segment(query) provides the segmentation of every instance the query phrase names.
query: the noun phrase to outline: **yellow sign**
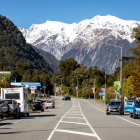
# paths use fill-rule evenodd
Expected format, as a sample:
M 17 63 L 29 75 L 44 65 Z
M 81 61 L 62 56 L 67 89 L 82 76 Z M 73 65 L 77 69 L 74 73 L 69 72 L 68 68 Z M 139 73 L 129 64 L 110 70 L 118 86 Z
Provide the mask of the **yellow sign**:
M 94 93 L 94 88 L 92 88 L 92 92 Z

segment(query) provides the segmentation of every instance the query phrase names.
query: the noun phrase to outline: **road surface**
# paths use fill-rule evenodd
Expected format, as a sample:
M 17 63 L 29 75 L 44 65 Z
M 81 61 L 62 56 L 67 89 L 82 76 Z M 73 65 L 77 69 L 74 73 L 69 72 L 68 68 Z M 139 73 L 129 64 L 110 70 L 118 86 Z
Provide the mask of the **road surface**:
M 133 119 L 129 117 L 129 114 L 121 115 L 106 115 L 105 112 L 106 107 L 102 104 L 98 104 L 92 100 L 78 99 L 73 99 L 70 101 L 62 101 L 60 97 L 56 101 L 56 109 L 47 109 L 43 112 L 39 112 L 33 113 L 28 117 L 24 117 L 20 119 L 8 119 L 0 120 L 0 140 L 136 140 L 140 139 L 140 119 Z

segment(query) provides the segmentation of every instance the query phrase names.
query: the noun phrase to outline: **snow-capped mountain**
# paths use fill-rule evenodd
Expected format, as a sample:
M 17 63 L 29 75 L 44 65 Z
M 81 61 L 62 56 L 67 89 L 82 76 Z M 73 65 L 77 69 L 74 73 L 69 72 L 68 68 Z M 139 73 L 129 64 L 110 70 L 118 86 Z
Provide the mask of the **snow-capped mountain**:
M 78 23 L 68 24 L 60 22 L 52 21 L 47 21 L 42 24 L 33 24 L 29 29 L 19 28 L 23 34 L 27 42 L 30 43 L 36 47 L 45 51 L 49 52 L 55 56 L 58 60 L 65 59 L 72 57 L 76 59 L 78 63 L 84 63 L 87 67 L 92 66 L 97 66 L 100 68 L 107 68 L 111 74 L 119 64 L 120 52 L 120 48 L 115 47 L 104 43 L 114 44 L 123 48 L 123 56 L 128 56 L 132 55 L 126 51 L 130 48 L 135 46 L 133 42 L 135 40 L 131 38 L 131 34 L 134 27 L 140 26 L 140 22 L 134 21 L 123 20 L 113 16 L 108 15 L 106 16 L 96 16 L 90 20 L 84 20 Z

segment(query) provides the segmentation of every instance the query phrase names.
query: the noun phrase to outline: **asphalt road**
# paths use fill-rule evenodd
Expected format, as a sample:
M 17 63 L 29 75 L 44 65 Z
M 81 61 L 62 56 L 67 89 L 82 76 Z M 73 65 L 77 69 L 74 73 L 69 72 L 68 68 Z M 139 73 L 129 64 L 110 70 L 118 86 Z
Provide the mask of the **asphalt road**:
M 46 109 L 45 112 L 38 112 L 30 114 L 30 116 L 15 120 L 16 119 L 8 119 L 0 120 L 0 140 L 57 140 L 140 140 L 140 119 L 133 119 L 129 117 L 129 114 L 121 115 L 106 115 L 105 112 L 106 107 L 102 104 L 98 104 L 92 100 L 77 99 L 73 99 L 70 101 L 62 101 L 60 97 L 56 102 L 56 109 Z

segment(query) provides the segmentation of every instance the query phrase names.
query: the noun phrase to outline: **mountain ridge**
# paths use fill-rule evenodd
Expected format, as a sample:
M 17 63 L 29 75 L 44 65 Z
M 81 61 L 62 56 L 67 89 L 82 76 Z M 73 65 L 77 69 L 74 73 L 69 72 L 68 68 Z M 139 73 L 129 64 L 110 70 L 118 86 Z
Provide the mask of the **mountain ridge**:
M 49 52 L 57 58 L 58 60 L 65 59 L 72 57 L 79 63 L 85 63 L 86 61 L 87 67 L 96 65 L 97 66 L 101 68 L 102 68 L 101 63 L 96 63 L 102 61 L 99 56 L 99 52 L 100 53 L 104 52 L 104 55 L 108 56 L 114 49 L 115 57 L 114 62 L 112 61 L 111 64 L 112 69 L 108 72 L 113 72 L 118 65 L 117 63 L 114 68 L 114 63 L 115 63 L 118 55 L 118 48 L 116 53 L 115 54 L 116 48 L 112 46 L 112 47 L 101 44 L 104 43 L 109 43 L 114 45 L 118 45 L 123 47 L 123 55 L 127 56 L 131 56 L 131 54 L 127 52 L 126 54 L 127 47 L 129 49 L 131 45 L 134 41 L 135 40 L 131 38 L 131 34 L 134 27 L 140 26 L 140 22 L 139 21 L 129 20 L 124 20 L 110 15 L 104 16 L 98 16 L 100 15 L 96 16 L 91 19 L 84 20 L 78 23 L 71 24 L 61 23 L 63 22 L 48 21 L 42 24 L 35 24 L 28 29 L 20 28 L 19 28 L 23 34 L 28 43 L 30 43 L 36 47 L 36 48 L 41 49 L 47 52 Z M 106 59 L 107 62 L 109 62 L 109 59 Z M 95 55 L 93 52 L 96 50 L 96 51 Z M 131 46 L 135 47 L 134 45 Z M 113 54 L 112 57 L 114 57 Z

